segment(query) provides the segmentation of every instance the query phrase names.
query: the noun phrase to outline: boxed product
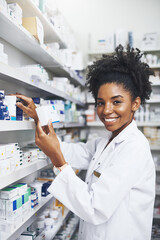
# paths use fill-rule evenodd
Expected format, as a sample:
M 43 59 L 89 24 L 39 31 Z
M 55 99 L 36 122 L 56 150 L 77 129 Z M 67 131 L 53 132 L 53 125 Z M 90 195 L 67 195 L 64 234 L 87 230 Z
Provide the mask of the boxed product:
M 19 184 L 15 184 L 10 187 L 16 187 L 17 189 L 17 195 L 21 196 L 22 195 L 26 193 L 27 191 L 27 184 L 25 183 L 17 183 Z
M 6 175 L 11 172 L 10 159 L 3 159 L 5 160 L 0 160 L 0 175 L 1 177 L 5 175 Z
M 7 199 L 5 200 L 10 199 L 16 196 L 17 194 L 17 188 L 13 187 L 9 187 L 2 189 L 0 192 L 0 198 L 3 199 Z
M 0 145 L 0 160 L 5 159 L 5 145 Z
M 36 233 L 34 232 L 27 232 L 29 231 L 22 233 L 19 239 L 20 240 L 32 240 L 36 239 Z
M 22 18 L 22 23 L 23 27 L 29 31 L 42 45 L 44 41 L 44 31 L 43 26 L 41 22 L 38 17 L 34 16 L 36 17 L 26 17 Z
M 5 96 L 5 100 L 4 100 L 6 105 L 7 105 L 9 113 L 10 119 L 11 120 L 16 120 L 16 96 Z
M 54 123 L 59 122 L 59 117 L 57 112 L 54 106 L 55 105 L 45 105 L 47 106 L 43 106 L 36 108 L 36 111 L 41 124 L 41 126 L 49 125 L 48 124 L 49 120 L 51 120 L 53 124 Z
M 4 199 L 0 199 L 0 219 L 5 219 L 6 215 L 5 210 L 5 200 Z
M 20 222 L 21 219 L 20 216 L 18 217 L 12 221 L 0 220 L 0 233 L 3 232 L 10 233 L 14 231 L 15 228 L 16 230 L 16 228 Z M 4 239 L 6 239 L 5 237 Z
M 15 3 L 10 3 L 9 2 L 8 7 L 10 11 L 10 16 L 14 18 L 20 26 L 22 23 L 22 9 L 19 5 L 19 3 L 18 5 L 15 1 Z
M 20 197 L 21 196 L 17 196 L 13 198 L 8 200 L 4 200 L 6 201 L 6 220 L 13 220 L 19 216 L 21 216 L 22 210 L 22 196 Z

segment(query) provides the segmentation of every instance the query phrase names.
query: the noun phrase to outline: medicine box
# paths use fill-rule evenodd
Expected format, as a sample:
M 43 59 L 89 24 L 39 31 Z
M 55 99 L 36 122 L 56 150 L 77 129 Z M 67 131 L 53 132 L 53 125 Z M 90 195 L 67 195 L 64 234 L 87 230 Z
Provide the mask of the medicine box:
M 6 105 L 7 105 L 9 113 L 10 119 L 11 120 L 16 120 L 16 96 L 5 96 L 5 100 L 4 100 Z
M 16 187 L 17 189 L 17 195 L 21 196 L 27 192 L 27 184 L 25 183 L 17 183 L 19 184 L 15 184 L 10 187 Z
M 8 200 L 4 200 L 6 201 L 6 220 L 13 220 L 19 216 L 21 216 L 22 210 L 22 197 L 18 196 L 17 196 L 13 198 Z
M 0 160 L 3 159 L 5 159 L 5 145 L 0 145 Z
M 3 199 L 10 199 L 16 196 L 17 194 L 17 188 L 15 187 L 9 187 L 2 189 L 0 192 L 0 198 Z
M 34 232 L 25 232 L 23 233 L 22 233 L 19 240 L 32 240 L 36 239 L 36 233 Z
M 5 206 L 5 200 L 4 199 L 0 199 L 0 219 L 5 219 L 6 213 L 5 211 L 6 207 L 5 209 L 6 204 Z
M 15 221 L 12 221 L 0 220 L 0 232 L 5 232 L 9 234 L 10 233 L 14 231 L 15 228 L 16 230 L 16 228 L 20 222 L 20 218 L 19 217 L 15 219 L 13 220 Z
M 11 172 L 10 159 L 9 158 L 7 159 L 0 160 L 0 175 L 1 177 L 5 175 L 6 175 Z
M 41 124 L 41 126 L 49 125 L 48 124 L 49 120 L 51 120 L 53 124 L 54 123 L 58 122 L 60 121 L 59 116 L 56 109 L 55 109 L 54 105 L 45 105 L 47 106 L 43 106 L 36 108 L 36 111 Z
M 22 18 L 22 26 L 30 32 L 41 44 L 43 44 L 44 38 L 44 33 L 43 26 L 38 17 L 26 17 Z

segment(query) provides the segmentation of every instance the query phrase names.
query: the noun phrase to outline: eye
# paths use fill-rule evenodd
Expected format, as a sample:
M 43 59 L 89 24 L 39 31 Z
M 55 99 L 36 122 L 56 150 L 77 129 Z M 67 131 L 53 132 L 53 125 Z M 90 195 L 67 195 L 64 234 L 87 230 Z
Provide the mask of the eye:
M 104 105 L 104 102 L 100 101 L 102 102 L 97 102 L 97 106 L 101 106 Z
M 113 105 L 117 105 L 121 103 L 121 101 L 117 100 L 116 99 L 113 103 L 115 104 Z

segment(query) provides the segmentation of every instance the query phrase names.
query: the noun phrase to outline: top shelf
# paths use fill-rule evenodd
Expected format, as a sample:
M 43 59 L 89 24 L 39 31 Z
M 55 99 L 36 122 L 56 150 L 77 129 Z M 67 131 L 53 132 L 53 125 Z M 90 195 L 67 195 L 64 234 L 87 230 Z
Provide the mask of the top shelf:
M 65 43 L 60 35 L 60 34 L 56 28 L 51 24 L 47 18 L 34 3 L 32 0 L 24 0 L 26 1 L 20 0 L 7 0 L 8 3 L 12 3 L 15 2 L 19 4 L 19 5 L 22 9 L 23 13 L 23 17 L 27 17 L 30 16 L 30 17 L 37 16 L 40 20 L 43 26 L 44 30 L 44 42 L 46 43 L 57 42 L 59 43 L 61 48 L 67 48 L 67 44 Z
M 56 75 L 63 77 L 68 77 L 74 84 L 78 85 L 85 86 L 85 82 L 78 78 L 78 77 L 75 72 L 64 67 L 62 63 L 61 63 L 59 59 L 52 55 L 47 51 L 47 47 L 44 45 L 40 45 L 36 39 L 24 28 L 23 27 L 18 25 L 7 16 L 0 12 L 0 27 L 1 25 L 0 33 L 0 37 L 2 38 L 21 51 L 27 55 L 47 69 L 49 70 Z

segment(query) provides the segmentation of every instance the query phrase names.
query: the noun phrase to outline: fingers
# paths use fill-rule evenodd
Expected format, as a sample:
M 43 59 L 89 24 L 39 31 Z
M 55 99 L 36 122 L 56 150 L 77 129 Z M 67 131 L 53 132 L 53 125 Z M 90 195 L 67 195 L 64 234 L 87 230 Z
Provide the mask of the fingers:
M 29 111 L 28 107 L 23 105 L 22 103 L 18 102 L 16 104 L 17 108 L 18 107 L 24 111 L 24 112 L 28 114 L 28 109 Z
M 40 124 L 40 121 L 38 121 L 37 124 L 36 131 L 38 135 L 37 136 L 39 137 L 45 134 Z
M 53 121 L 49 120 L 48 125 L 49 133 L 54 134 L 55 134 L 55 133 L 52 122 Z
M 25 96 L 20 94 L 16 94 L 16 98 L 17 97 L 23 100 L 27 103 L 29 104 L 32 100 L 32 98 L 28 97 Z

